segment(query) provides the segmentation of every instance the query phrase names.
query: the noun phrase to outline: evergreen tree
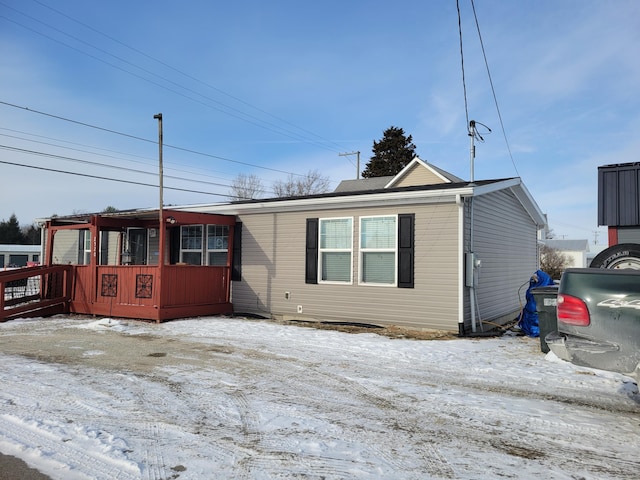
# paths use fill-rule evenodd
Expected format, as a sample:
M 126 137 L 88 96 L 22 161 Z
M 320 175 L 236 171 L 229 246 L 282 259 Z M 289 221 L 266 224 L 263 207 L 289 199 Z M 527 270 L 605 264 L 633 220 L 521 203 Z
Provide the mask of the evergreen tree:
M 412 142 L 412 135 L 406 136 L 402 128 L 392 126 L 384 131 L 382 139 L 378 142 L 374 141 L 372 150 L 373 154 L 365 169 L 362 173 L 362 178 L 368 178 L 393 175 L 398 173 L 416 156 L 415 151 L 416 146 Z
M 0 222 L 0 244 L 20 244 L 24 242 L 23 235 L 20 228 L 19 223 L 15 214 L 12 214 L 9 221 L 4 221 Z
M 23 243 L 29 245 L 39 245 L 41 242 L 41 229 L 35 224 L 29 225 L 31 226 L 21 228 L 22 233 L 23 237 Z

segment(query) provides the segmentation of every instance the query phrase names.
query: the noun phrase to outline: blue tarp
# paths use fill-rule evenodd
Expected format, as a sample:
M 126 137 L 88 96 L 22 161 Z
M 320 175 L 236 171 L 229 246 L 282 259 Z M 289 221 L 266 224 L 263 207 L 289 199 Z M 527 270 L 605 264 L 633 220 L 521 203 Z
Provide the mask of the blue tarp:
M 523 333 L 531 337 L 538 337 L 540 333 L 539 325 L 536 302 L 532 293 L 532 289 L 549 285 L 553 285 L 554 283 L 550 276 L 541 270 L 537 270 L 530 279 L 528 288 L 526 292 L 526 303 L 523 309 L 521 317 L 518 324 Z

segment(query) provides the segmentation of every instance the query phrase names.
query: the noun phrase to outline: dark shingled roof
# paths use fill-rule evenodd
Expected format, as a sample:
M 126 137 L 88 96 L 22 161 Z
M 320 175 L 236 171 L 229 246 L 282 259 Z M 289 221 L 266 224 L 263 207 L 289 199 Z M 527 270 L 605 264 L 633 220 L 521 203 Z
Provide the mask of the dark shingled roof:
M 361 191 L 383 189 L 395 176 L 381 176 L 383 177 L 378 177 L 359 179 L 345 180 L 341 181 L 337 188 L 336 187 L 335 192 L 346 192 Z

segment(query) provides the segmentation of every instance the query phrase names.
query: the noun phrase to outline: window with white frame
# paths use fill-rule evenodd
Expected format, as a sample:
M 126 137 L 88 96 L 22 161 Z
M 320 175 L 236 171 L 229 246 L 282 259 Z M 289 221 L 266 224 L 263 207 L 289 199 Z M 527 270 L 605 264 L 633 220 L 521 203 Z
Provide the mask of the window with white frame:
M 395 285 L 397 276 L 396 272 L 397 262 L 397 218 L 394 214 L 389 216 L 360 217 L 360 276 L 359 280 L 361 284 Z
M 202 265 L 203 241 L 203 225 L 189 225 L 181 227 L 180 254 L 180 262 L 191 265 Z
M 229 231 L 229 226 L 225 225 L 207 225 L 207 255 L 208 265 L 219 266 L 227 266 Z
M 352 283 L 352 278 L 353 218 L 328 218 L 326 219 L 320 219 L 319 230 L 319 259 L 320 281 L 334 283 Z
M 91 262 L 91 231 L 87 229 L 88 230 L 82 230 L 82 235 L 81 239 L 82 245 L 82 259 L 81 264 L 85 265 L 89 265 Z

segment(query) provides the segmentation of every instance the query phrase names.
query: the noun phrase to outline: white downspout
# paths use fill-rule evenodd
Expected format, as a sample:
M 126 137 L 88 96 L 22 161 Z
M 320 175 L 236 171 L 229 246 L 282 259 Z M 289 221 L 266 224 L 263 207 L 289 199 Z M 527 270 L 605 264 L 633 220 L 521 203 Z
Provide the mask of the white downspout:
M 464 229 L 464 200 L 460 194 L 456 194 L 456 204 L 458 207 L 458 256 L 459 260 L 458 267 L 458 323 L 459 335 L 464 335 L 464 319 L 465 315 L 464 308 L 465 276 L 464 272 L 465 266 L 464 237 L 465 232 Z
M 474 246 L 474 197 L 470 197 L 470 250 L 465 262 L 466 270 L 466 274 L 472 278 L 466 280 L 469 287 L 469 295 L 471 315 L 471 321 L 472 333 L 476 333 L 476 312 L 475 269 L 475 253 L 473 252 Z

